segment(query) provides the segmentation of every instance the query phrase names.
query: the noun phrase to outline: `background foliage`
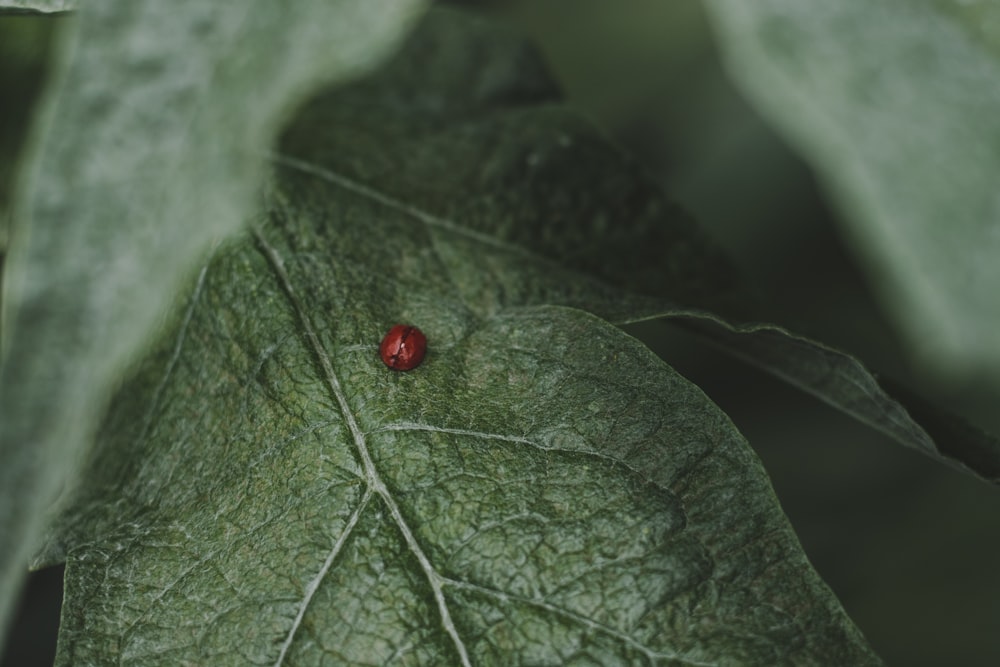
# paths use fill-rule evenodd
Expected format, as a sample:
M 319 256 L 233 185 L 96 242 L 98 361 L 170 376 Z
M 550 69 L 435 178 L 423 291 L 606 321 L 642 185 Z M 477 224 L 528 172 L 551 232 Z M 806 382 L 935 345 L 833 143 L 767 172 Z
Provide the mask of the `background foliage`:
M 569 23 L 558 15 L 527 11 L 515 18 L 538 36 L 569 96 L 658 173 L 666 187 L 710 227 L 767 296 L 772 318 L 857 352 L 872 365 L 920 387 L 922 392 L 997 430 L 995 376 L 975 368 L 959 377 L 941 378 L 901 353 L 899 332 L 887 320 L 844 246 L 808 172 L 724 83 L 711 53 L 704 18 L 694 3 L 636 3 L 626 11 L 605 15 L 594 2 Z M 757 446 L 810 556 L 883 657 L 891 664 L 938 664 L 946 658 L 966 664 L 993 664 L 996 648 L 989 633 L 1000 621 L 1000 605 L 989 592 L 995 579 L 991 566 L 1000 547 L 988 528 L 999 507 L 994 490 L 904 452 L 771 381 L 715 356 L 698 342 L 655 325 L 636 328 L 671 363 L 708 390 Z M 916 644 L 911 638 L 933 635 L 936 641 Z

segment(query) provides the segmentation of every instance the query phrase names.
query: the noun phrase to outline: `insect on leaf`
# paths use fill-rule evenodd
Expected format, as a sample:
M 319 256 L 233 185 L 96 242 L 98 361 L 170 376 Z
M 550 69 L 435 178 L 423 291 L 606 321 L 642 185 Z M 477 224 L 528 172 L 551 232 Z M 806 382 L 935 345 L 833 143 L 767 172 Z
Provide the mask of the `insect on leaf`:
M 505 265 L 516 249 L 495 243 L 494 252 L 468 253 L 469 230 L 436 223 L 370 190 L 279 162 L 253 235 L 218 250 L 191 288 L 178 321 L 119 394 L 103 426 L 97 452 L 67 514 L 52 533 L 46 556 L 66 555 L 67 594 L 59 647 L 61 664 L 100 663 L 114 658 L 126 664 L 315 664 L 324 660 L 345 664 L 769 664 L 831 661 L 847 665 L 879 662 L 806 560 L 754 454 L 726 416 L 699 391 L 622 330 L 579 308 L 540 303 L 504 304 L 490 288 L 490 267 Z M 462 47 L 472 59 L 481 45 L 519 44 L 491 26 L 451 12 L 435 11 L 414 38 L 425 50 Z M 387 369 L 378 352 L 384 333 L 396 322 L 414 323 L 427 335 L 424 363 L 406 374 Z

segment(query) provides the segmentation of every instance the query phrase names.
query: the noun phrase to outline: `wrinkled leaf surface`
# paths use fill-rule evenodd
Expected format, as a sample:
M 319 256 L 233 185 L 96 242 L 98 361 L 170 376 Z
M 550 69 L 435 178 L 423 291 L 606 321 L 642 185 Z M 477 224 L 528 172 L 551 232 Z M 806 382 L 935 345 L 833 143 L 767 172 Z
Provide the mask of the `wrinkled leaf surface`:
M 446 222 L 348 179 L 330 180 L 321 165 L 281 158 L 253 236 L 220 249 L 199 275 L 171 332 L 137 369 L 107 417 L 90 467 L 67 514 L 51 534 L 47 554 L 68 557 L 60 663 L 101 662 L 115 655 L 122 663 L 355 664 L 768 664 L 828 661 L 854 665 L 878 662 L 803 555 L 755 456 L 727 418 L 704 395 L 621 330 L 578 307 L 543 303 L 531 286 L 576 274 L 478 226 Z M 397 321 L 419 325 L 431 342 L 424 364 L 407 374 L 387 370 L 376 352 L 381 335 Z M 503 43 L 489 28 L 448 13 L 437 13 L 416 39 L 423 50 Z M 598 299 L 569 283 L 565 292 L 579 307 Z M 392 149 L 373 143 L 374 160 L 388 160 Z M 450 176 L 428 169 L 429 184 Z

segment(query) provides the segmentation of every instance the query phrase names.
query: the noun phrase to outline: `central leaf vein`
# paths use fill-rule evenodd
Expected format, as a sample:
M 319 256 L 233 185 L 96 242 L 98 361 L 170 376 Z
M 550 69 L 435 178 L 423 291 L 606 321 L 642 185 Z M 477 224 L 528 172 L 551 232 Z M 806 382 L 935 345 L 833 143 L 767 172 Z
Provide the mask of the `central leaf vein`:
M 313 596 L 326 576 L 347 540 L 353 532 L 360 518 L 370 502 L 372 495 L 372 487 L 369 486 L 348 521 L 317 574 L 308 584 L 295 619 L 287 634 L 273 667 L 281 666 L 299 628 Z
M 444 579 L 435 569 L 406 521 L 401 509 L 383 481 L 375 465 L 367 444 L 366 437 L 352 411 L 329 356 L 320 341 L 301 301 L 298 297 L 281 257 L 276 249 L 268 243 L 259 229 L 254 229 L 253 234 L 260 249 L 275 273 L 299 320 L 308 343 L 320 365 L 327 384 L 340 409 L 362 463 L 369 489 L 366 495 L 374 493 L 381 497 L 408 547 L 417 560 L 431 588 L 441 619 L 442 625 L 452 642 L 463 667 L 472 667 L 467 650 L 451 616 L 442 588 Z M 290 643 L 298 626 L 294 624 L 285 643 Z M 303 609 L 309 601 L 303 600 Z M 321 571 L 321 580 L 326 571 Z

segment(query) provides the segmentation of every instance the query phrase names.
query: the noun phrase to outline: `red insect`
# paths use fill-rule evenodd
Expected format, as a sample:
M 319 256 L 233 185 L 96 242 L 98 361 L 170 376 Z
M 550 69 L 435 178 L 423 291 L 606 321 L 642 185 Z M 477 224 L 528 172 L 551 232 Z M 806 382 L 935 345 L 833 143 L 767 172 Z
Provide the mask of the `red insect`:
M 397 324 L 390 329 L 383 339 L 380 345 L 380 355 L 383 362 L 391 369 L 399 371 L 408 371 L 420 365 L 425 355 L 427 344 L 426 337 L 419 328 L 407 325 Z

